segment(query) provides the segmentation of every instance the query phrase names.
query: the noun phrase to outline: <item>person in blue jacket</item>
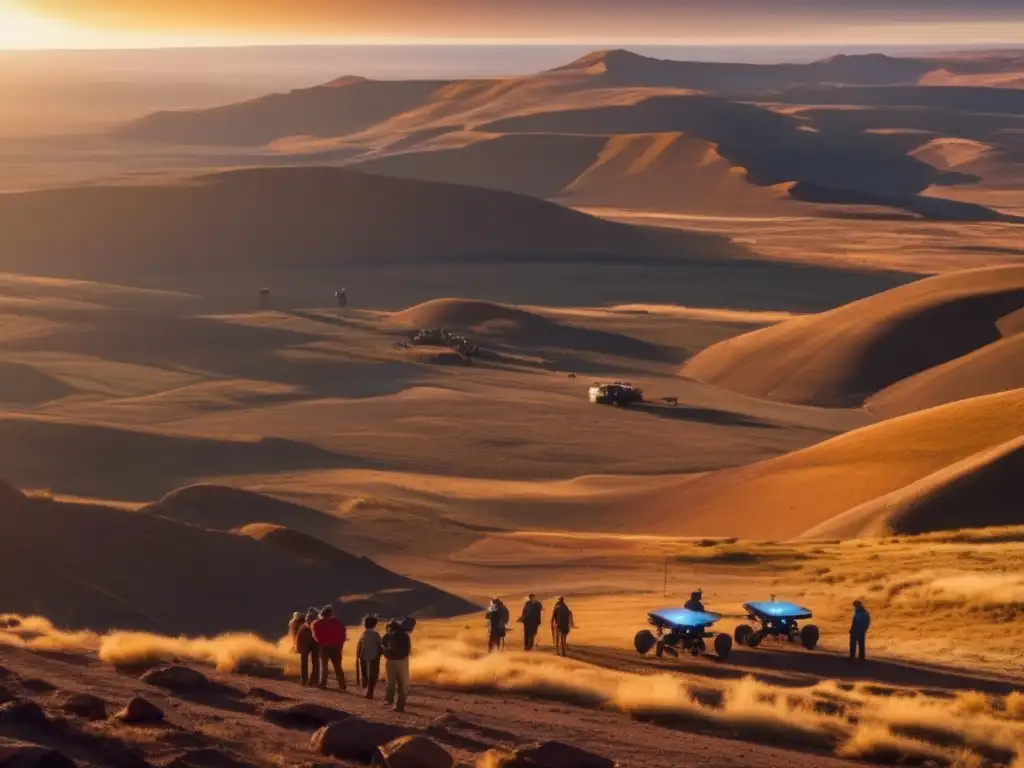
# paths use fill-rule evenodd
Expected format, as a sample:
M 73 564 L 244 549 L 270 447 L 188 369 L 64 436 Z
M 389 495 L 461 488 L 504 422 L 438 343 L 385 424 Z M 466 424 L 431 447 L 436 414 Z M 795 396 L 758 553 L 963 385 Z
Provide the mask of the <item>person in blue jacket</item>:
M 857 659 L 861 661 L 865 661 L 865 653 L 866 637 L 871 621 L 870 615 L 860 600 L 853 602 L 854 610 L 850 630 L 850 639 L 849 656 L 851 660 Z

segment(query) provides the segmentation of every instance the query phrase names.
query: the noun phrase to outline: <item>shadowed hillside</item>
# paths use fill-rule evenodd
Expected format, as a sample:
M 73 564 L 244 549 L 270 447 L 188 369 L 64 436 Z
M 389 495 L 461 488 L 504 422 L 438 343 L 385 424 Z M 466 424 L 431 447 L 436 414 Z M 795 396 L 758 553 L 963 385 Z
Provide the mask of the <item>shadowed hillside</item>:
M 36 274 L 82 275 L 204 269 L 247 269 L 412 261 L 429 258 L 434 263 L 445 260 L 558 256 L 651 255 L 663 250 L 637 229 L 610 223 L 528 197 L 471 188 L 395 179 L 332 168 L 283 168 L 236 171 L 156 186 L 85 187 L 0 196 L 0 268 L 16 271 L 31 267 Z
M 125 137 L 186 144 L 231 145 L 264 144 L 284 137 L 299 136 L 334 136 L 357 131 L 419 105 L 445 83 L 430 81 L 372 81 L 356 77 L 344 77 L 321 86 L 294 90 L 286 94 L 274 94 L 249 101 L 200 111 L 160 112 L 130 123 L 118 129 L 115 134 Z
M 97 630 L 116 628 L 205 634 L 236 630 L 253 630 L 274 639 L 284 634 L 293 611 L 334 602 L 344 620 L 355 623 L 371 608 L 386 614 L 421 613 L 430 616 L 449 616 L 472 610 L 474 606 L 427 585 L 393 574 L 368 560 L 344 553 L 308 536 L 274 526 L 243 529 L 242 533 L 216 532 L 149 514 L 34 498 L 20 498 L 8 490 L 0 504 L 0 601 L 8 611 L 43 613 L 62 623 Z M 34 567 L 42 561 L 52 564 L 45 568 Z M 27 583 L 23 575 L 34 574 Z

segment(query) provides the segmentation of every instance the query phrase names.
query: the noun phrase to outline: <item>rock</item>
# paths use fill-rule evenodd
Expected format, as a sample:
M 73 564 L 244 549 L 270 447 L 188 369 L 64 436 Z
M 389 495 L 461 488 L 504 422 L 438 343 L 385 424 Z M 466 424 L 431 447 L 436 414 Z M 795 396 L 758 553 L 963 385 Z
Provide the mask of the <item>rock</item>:
M 230 754 L 216 749 L 206 749 L 190 750 L 167 764 L 166 768 L 251 768 L 252 764 L 244 762 Z
M 452 768 L 454 761 L 452 755 L 445 749 L 431 739 L 421 735 L 412 735 L 398 739 L 380 747 L 374 757 L 374 764 L 388 768 Z
M 0 744 L 0 766 L 7 768 L 76 768 L 76 763 L 61 752 L 36 745 L 13 742 L 11 743 Z
M 66 695 L 61 705 L 64 712 L 80 717 L 93 720 L 102 720 L 107 718 L 106 703 L 103 699 L 88 693 L 72 693 Z
M 277 703 L 290 700 L 290 697 L 285 696 L 269 690 L 258 687 L 251 687 L 248 691 L 247 696 L 251 698 L 257 698 L 265 701 Z
M 45 713 L 37 703 L 27 700 L 14 700 L 0 705 L 0 723 L 36 727 L 45 726 L 48 721 Z
M 35 678 L 22 680 L 22 686 L 27 690 L 33 693 L 40 694 L 47 694 L 52 693 L 57 690 L 57 687 L 47 681 Z
M 349 717 L 348 713 L 325 706 L 311 703 L 301 703 L 292 705 L 267 709 L 264 713 L 264 719 L 282 727 L 298 729 L 316 730 L 336 721 Z
M 529 760 L 504 751 L 492 749 L 479 756 L 476 766 L 485 766 L 488 768 L 536 768 L 536 764 Z
M 162 721 L 164 717 L 163 711 L 158 707 L 142 697 L 134 697 L 115 717 L 123 722 L 133 724 L 150 723 Z
M 187 667 L 172 665 L 163 665 L 151 669 L 141 676 L 141 681 L 154 686 L 178 692 L 188 692 L 197 691 L 210 687 L 210 680 L 202 673 Z
M 312 746 L 321 754 L 344 759 L 361 761 L 367 763 L 371 761 L 377 753 L 379 747 L 400 738 L 412 734 L 411 730 L 400 726 L 365 720 L 359 717 L 353 716 L 328 724 L 314 734 L 311 741 Z
M 615 762 L 609 759 L 574 746 L 555 741 L 549 741 L 538 745 L 517 749 L 512 755 L 517 759 L 525 759 L 530 764 L 545 768 L 615 768 Z

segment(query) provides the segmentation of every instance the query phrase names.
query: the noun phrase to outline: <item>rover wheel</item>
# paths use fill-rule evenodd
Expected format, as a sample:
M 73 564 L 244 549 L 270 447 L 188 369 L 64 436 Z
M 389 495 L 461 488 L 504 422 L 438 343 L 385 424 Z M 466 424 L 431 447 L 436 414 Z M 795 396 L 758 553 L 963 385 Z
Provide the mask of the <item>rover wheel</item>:
M 656 657 L 661 658 L 663 657 L 665 648 L 664 642 L 661 640 L 657 640 L 655 647 L 655 653 Z
M 740 645 L 745 645 L 753 632 L 752 627 L 746 624 L 741 624 L 736 627 L 734 634 L 735 642 Z
M 725 660 L 731 651 L 733 642 L 732 638 L 727 634 L 720 634 L 715 637 L 714 643 L 716 654 L 720 659 Z
M 696 657 L 702 654 L 706 649 L 706 644 L 702 638 L 697 638 L 699 639 L 694 640 L 690 648 L 691 655 Z
M 764 637 L 763 631 L 756 631 L 751 633 L 747 639 L 747 645 L 752 648 L 757 648 L 760 644 Z
M 637 652 L 645 656 L 657 643 L 657 642 L 652 632 L 648 630 L 642 630 L 637 632 L 634 638 L 634 646 Z
M 813 650 L 818 644 L 820 637 L 820 633 L 818 627 L 815 625 L 807 625 L 801 629 L 801 642 L 804 647 L 809 650 Z

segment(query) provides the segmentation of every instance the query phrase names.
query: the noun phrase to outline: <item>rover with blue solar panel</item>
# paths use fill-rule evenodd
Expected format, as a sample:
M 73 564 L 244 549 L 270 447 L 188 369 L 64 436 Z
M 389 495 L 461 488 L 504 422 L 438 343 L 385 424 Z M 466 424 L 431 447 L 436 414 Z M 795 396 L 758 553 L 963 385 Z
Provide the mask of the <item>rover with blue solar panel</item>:
M 747 613 L 747 617 L 757 628 L 748 624 L 741 624 L 735 629 L 734 638 L 738 644 L 753 648 L 758 647 L 765 638 L 769 637 L 801 644 L 809 650 L 813 650 L 818 644 L 820 633 L 816 625 L 808 624 L 801 627 L 799 621 L 812 618 L 812 612 L 808 609 L 793 603 L 784 601 L 776 601 L 773 596 L 770 601 L 757 601 L 745 603 L 743 607 Z
M 667 608 L 648 613 L 648 623 L 654 627 L 654 631 L 646 629 L 640 631 L 635 635 L 634 644 L 638 653 L 645 655 L 654 649 L 656 656 L 660 658 L 666 653 L 677 658 L 680 653 L 688 652 L 695 657 L 705 653 L 707 646 L 706 641 L 713 638 L 713 643 L 717 656 L 721 659 L 726 659 L 732 648 L 732 637 L 726 633 L 718 633 L 711 631 L 710 627 L 722 618 L 720 614 L 683 608 Z

